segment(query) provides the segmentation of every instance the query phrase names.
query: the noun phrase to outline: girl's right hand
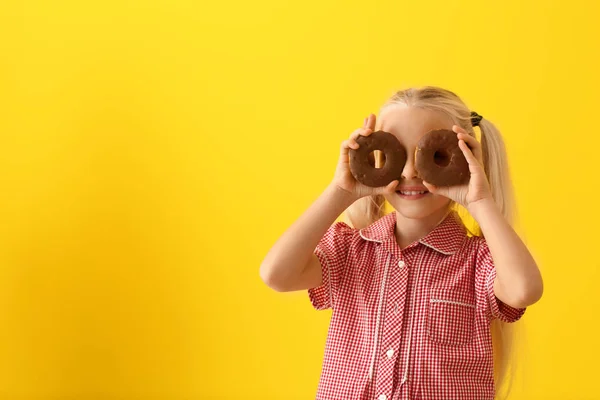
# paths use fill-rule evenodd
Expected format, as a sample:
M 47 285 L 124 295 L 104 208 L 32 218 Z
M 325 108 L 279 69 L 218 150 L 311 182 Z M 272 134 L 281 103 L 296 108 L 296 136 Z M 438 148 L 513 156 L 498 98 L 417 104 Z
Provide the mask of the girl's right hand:
M 376 116 L 371 113 L 365 121 L 363 128 L 358 129 L 351 134 L 350 138 L 344 141 L 341 146 L 339 159 L 332 184 L 333 185 L 349 193 L 357 200 L 365 196 L 382 194 L 381 195 L 394 193 L 400 180 L 395 180 L 391 182 L 386 186 L 378 187 L 377 188 L 366 186 L 355 179 L 350 170 L 349 163 L 349 149 L 358 149 L 359 145 L 355 140 L 360 136 L 369 136 L 375 128 Z

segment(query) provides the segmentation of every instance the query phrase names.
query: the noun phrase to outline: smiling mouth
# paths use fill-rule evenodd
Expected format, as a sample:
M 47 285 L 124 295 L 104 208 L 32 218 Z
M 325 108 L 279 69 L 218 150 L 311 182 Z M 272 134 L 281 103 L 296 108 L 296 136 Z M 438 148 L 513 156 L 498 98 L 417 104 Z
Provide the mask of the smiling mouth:
M 407 196 L 419 195 L 429 193 L 429 192 L 425 190 L 423 191 L 404 191 L 400 190 L 396 192 L 398 193 Z
M 418 200 L 428 196 L 430 192 L 426 190 L 398 190 L 396 192 L 399 197 L 406 200 Z

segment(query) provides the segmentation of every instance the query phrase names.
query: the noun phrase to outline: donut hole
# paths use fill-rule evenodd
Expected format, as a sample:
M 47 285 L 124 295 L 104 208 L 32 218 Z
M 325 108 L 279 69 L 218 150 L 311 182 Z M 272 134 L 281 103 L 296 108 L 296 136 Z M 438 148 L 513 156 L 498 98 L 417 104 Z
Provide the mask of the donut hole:
M 371 152 L 370 152 L 368 156 L 369 165 L 374 168 L 379 169 L 384 167 L 386 160 L 385 154 L 380 150 L 375 150 Z
M 445 167 L 449 165 L 451 157 L 449 152 L 448 151 L 443 149 L 438 149 L 434 154 L 434 163 L 437 165 L 441 167 Z

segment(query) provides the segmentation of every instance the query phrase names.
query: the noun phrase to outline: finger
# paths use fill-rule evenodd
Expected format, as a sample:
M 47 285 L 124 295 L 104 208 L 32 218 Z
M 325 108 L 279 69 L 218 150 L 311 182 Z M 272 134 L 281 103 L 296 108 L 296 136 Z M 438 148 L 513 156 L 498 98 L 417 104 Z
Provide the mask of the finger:
M 445 197 L 449 197 L 449 187 L 447 186 L 437 186 L 424 181 L 423 180 L 423 185 L 433 194 L 440 195 Z
M 386 190 L 391 191 L 389 192 L 394 192 L 399 184 L 399 180 L 395 180 L 391 182 L 386 186 Z
M 368 136 L 373 133 L 373 130 L 369 128 L 364 128 L 358 133 L 362 136 Z
M 368 128 L 360 128 L 356 130 L 350 135 L 350 138 L 356 138 L 359 136 L 367 136 L 371 134 L 372 132 L 372 130 Z
M 438 191 L 439 190 L 438 187 L 425 181 L 422 181 L 423 185 L 427 188 L 427 190 L 433 194 L 436 194 Z
M 396 189 L 399 184 L 399 180 L 394 180 L 384 187 L 382 187 L 376 190 L 377 194 L 384 194 L 391 193 L 395 192 Z
M 361 130 L 366 129 L 364 128 L 359 128 L 352 132 L 349 138 L 351 139 L 355 138 L 359 136 Z
M 476 138 L 466 133 L 461 132 L 457 134 L 457 138 L 464 140 L 469 146 L 471 149 L 480 145 Z
M 373 130 L 375 129 L 376 121 L 376 117 L 375 115 L 371 113 L 368 117 L 367 120 L 366 128 Z
M 475 157 L 469 148 L 463 140 L 459 140 L 459 146 L 461 149 L 469 165 L 469 167 L 471 174 L 480 172 L 481 167 L 482 168 L 480 163 Z
M 349 164 L 349 149 L 347 145 L 347 141 L 343 141 L 340 147 L 340 151 L 338 161 L 338 165 L 342 165 Z
M 474 137 L 468 134 L 464 133 L 458 133 L 457 138 L 460 140 L 464 140 L 470 149 L 477 160 L 481 163 L 482 163 L 482 149 L 481 145 L 478 140 Z
M 356 149 L 361 146 L 357 143 L 356 139 L 360 136 L 363 136 L 368 137 L 372 132 L 370 129 L 362 128 L 353 132 L 349 139 L 348 138 L 349 144 L 349 146 L 354 149 Z
M 342 142 L 340 149 L 340 156 L 347 156 L 350 148 L 350 141 L 348 140 L 346 140 Z
M 475 137 L 470 135 L 469 134 L 467 131 L 458 125 L 453 125 L 452 129 L 457 135 L 459 137 L 465 136 L 466 137 L 472 138 L 476 141 Z M 469 145 L 473 143 L 468 142 Z
M 360 133 L 363 128 L 359 129 L 358 129 L 353 132 L 348 139 L 348 140 L 349 145 L 358 145 L 358 143 L 356 143 L 356 139 L 359 137 Z
M 463 139 L 459 139 L 458 143 L 459 147 L 462 151 L 465 157 L 469 163 L 477 163 L 478 161 L 469 147 Z
M 356 141 L 354 138 L 351 138 L 346 141 L 347 142 L 347 146 L 352 149 L 358 149 L 360 146 Z
M 460 126 L 458 125 L 453 125 L 452 129 L 456 134 L 461 133 L 468 134 L 467 131 Z

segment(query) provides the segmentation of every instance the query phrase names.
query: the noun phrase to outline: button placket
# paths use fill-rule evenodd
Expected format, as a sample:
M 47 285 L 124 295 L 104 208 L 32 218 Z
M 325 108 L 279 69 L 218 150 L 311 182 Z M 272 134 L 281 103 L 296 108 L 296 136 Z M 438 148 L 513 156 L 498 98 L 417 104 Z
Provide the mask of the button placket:
M 379 365 L 377 375 L 377 381 L 372 394 L 376 400 L 383 395 L 389 400 L 393 394 L 393 376 L 397 368 L 394 364 L 398 362 L 400 355 L 398 346 L 402 330 L 403 308 L 403 304 L 405 300 L 406 292 L 403 287 L 406 282 L 408 269 L 398 255 L 392 261 L 389 271 L 389 287 L 390 291 L 386 311 L 381 346 L 379 352 Z

